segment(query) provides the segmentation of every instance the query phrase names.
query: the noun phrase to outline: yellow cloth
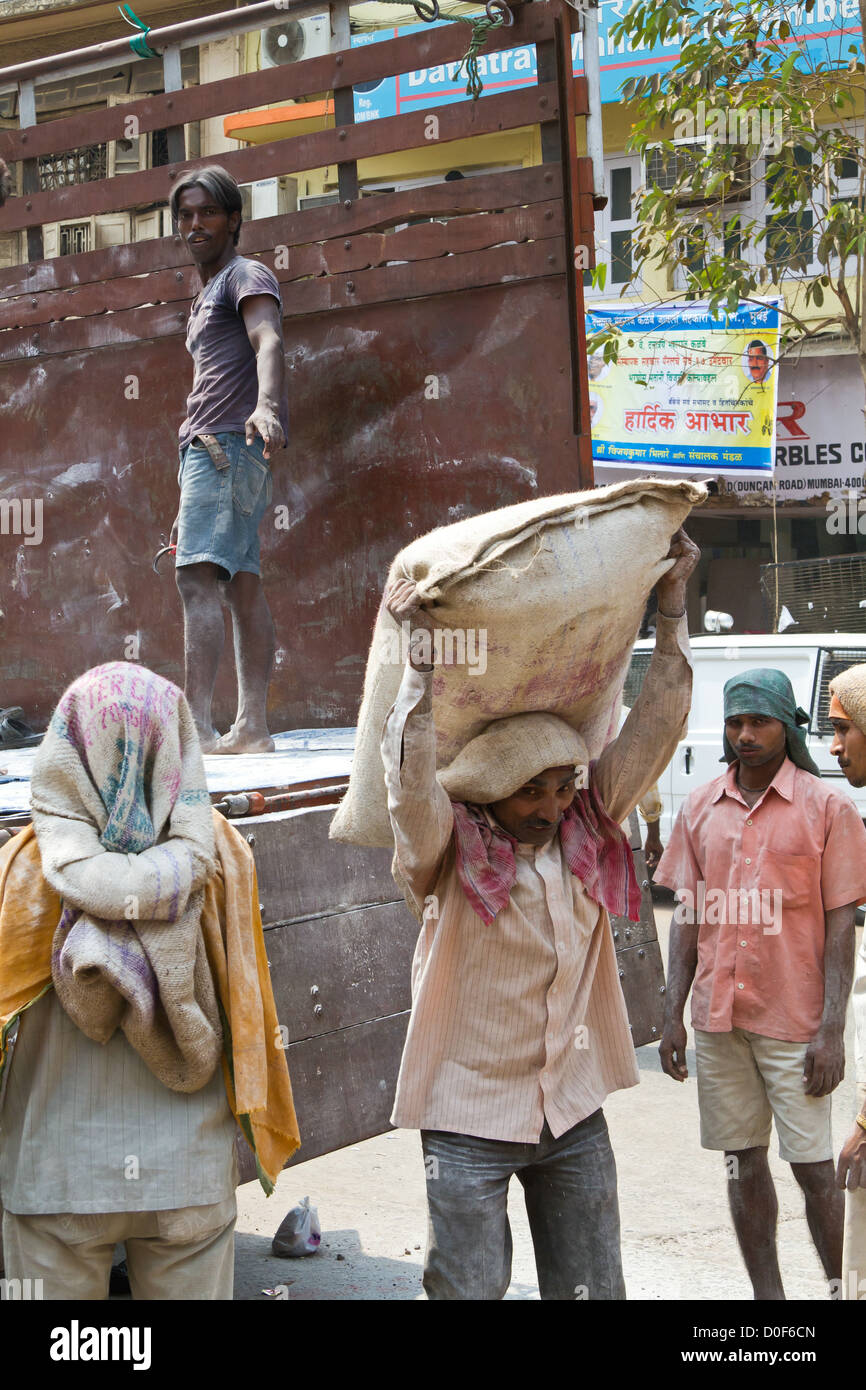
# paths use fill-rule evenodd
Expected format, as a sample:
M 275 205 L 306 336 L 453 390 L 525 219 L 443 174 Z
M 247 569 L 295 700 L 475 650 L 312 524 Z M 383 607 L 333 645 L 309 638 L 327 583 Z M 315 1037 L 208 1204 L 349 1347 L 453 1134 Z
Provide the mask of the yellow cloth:
M 208 959 L 231 1041 L 231 1059 L 223 1056 L 223 1069 L 229 1103 L 241 1129 L 256 1155 L 264 1188 L 270 1190 L 285 1163 L 300 1143 L 285 1052 L 279 1044 L 279 1031 L 262 930 L 255 862 L 247 843 L 219 813 L 213 812 L 219 870 L 206 886 L 202 925 Z M 43 879 L 38 845 L 32 825 L 16 834 L 0 851 L 0 1071 L 6 1063 L 9 1027 L 16 1017 L 51 986 L 51 946 L 61 911 L 60 899 Z

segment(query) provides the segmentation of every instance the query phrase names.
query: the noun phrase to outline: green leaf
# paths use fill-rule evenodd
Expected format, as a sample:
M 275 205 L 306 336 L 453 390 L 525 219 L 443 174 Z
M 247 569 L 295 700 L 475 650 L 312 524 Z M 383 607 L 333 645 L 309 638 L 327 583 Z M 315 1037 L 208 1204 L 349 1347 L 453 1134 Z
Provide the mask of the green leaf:
M 796 62 L 800 55 L 796 48 L 785 60 L 779 72 L 779 85 L 783 88 L 790 78 Z

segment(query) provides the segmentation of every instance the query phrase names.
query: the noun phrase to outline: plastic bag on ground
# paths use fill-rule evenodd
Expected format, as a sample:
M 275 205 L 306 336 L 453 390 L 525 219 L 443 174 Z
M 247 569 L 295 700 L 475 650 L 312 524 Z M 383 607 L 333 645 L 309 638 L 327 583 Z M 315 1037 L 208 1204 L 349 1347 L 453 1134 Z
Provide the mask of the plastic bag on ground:
M 310 1197 L 306 1197 L 288 1212 L 272 1241 L 272 1254 L 282 1257 L 295 1258 L 317 1253 L 321 1242 L 321 1229 L 317 1209 L 310 1206 Z

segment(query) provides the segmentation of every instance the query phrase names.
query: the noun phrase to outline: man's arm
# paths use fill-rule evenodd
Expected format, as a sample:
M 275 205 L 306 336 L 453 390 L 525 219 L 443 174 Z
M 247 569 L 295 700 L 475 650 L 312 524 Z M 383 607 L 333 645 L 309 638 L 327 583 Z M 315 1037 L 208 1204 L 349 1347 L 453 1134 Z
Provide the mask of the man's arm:
M 685 1005 L 696 971 L 698 955 L 698 926 L 694 919 L 694 910 L 678 903 L 674 911 L 670 930 L 665 1012 L 662 1038 L 659 1053 L 663 1071 L 677 1081 L 683 1081 L 689 1076 L 686 1061 L 687 1034 L 683 1020 Z
M 395 843 L 395 859 L 404 885 L 408 887 L 420 914 L 426 896 L 434 883 L 453 832 L 453 813 L 450 800 L 436 778 L 436 744 L 432 708 L 432 688 L 431 635 L 434 625 L 429 613 L 420 606 L 414 581 L 402 580 L 389 585 L 384 596 L 385 605 L 397 623 L 411 622 L 409 657 L 396 702 L 386 718 L 382 741 L 382 753 L 388 797 L 388 806 Z
M 680 738 L 691 700 L 692 673 L 685 616 L 687 582 L 701 553 L 681 528 L 673 539 L 668 555 L 676 562 L 656 586 L 659 607 L 654 654 L 641 691 L 617 738 L 605 749 L 594 768 L 594 781 L 609 816 L 621 824 L 670 762 Z
M 282 449 L 286 442 L 280 419 L 280 404 L 285 394 L 285 364 L 281 333 L 281 308 L 271 294 L 258 294 L 245 297 L 240 303 L 240 310 L 251 345 L 256 355 L 259 394 L 256 408 L 245 423 L 247 445 L 254 443 L 257 432 L 265 443 L 264 456 L 269 459 L 272 451 Z
M 805 1094 L 817 1097 L 829 1095 L 843 1079 L 845 1069 L 844 1046 L 844 1026 L 847 1003 L 853 981 L 855 937 L 854 933 L 856 902 L 825 912 L 824 989 L 824 1008 L 821 1023 L 807 1050 L 804 1069 Z
M 645 862 L 648 871 L 651 875 L 659 862 L 663 852 L 659 824 L 663 806 L 657 783 L 653 784 L 641 799 L 638 809 L 647 826 L 647 832 L 644 847 Z

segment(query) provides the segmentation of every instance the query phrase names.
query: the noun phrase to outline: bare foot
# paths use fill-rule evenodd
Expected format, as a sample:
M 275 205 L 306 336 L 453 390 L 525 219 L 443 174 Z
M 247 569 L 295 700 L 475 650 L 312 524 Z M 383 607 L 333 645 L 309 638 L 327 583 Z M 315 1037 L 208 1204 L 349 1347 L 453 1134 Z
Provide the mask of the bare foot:
M 219 747 L 221 736 L 216 728 L 211 728 L 210 733 L 205 733 L 197 726 L 202 754 L 211 754 L 219 751 Z
M 263 734 L 241 730 L 235 725 L 230 730 L 220 738 L 217 745 L 212 751 L 218 754 L 246 754 L 269 753 L 275 751 L 275 745 L 273 740 L 267 732 Z

